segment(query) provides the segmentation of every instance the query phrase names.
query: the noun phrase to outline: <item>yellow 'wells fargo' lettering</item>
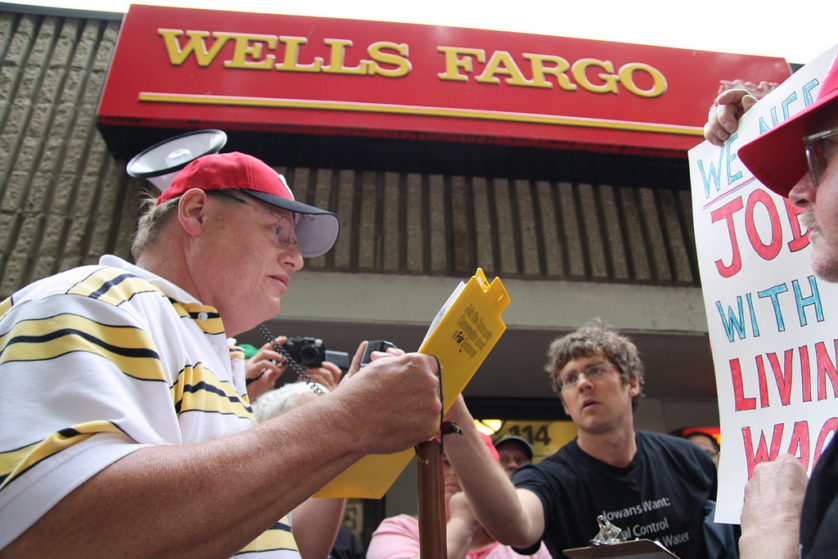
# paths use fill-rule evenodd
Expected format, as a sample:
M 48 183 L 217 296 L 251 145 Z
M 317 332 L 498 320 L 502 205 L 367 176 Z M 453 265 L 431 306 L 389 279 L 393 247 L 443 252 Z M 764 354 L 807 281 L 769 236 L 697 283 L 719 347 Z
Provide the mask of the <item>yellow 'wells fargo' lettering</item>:
M 163 37 L 171 64 L 178 66 L 183 64 L 190 54 L 194 53 L 197 64 L 203 67 L 209 66 L 232 35 L 222 33 L 214 34 L 215 40 L 209 50 L 204 41 L 211 33 L 203 31 L 187 31 L 188 41 L 182 47 L 177 38 L 184 34 L 182 30 L 168 29 L 158 29 L 158 34 Z
M 192 56 L 197 66 L 206 67 L 212 64 L 227 45 L 231 44 L 231 57 L 222 62 L 226 68 L 373 76 L 378 75 L 391 78 L 404 77 L 412 71 L 407 44 L 384 41 L 374 42 L 366 47 L 366 56 L 353 65 L 347 61 L 350 51 L 357 49 L 351 39 L 323 38 L 323 45 L 328 48 L 328 56 L 305 59 L 303 53 L 309 40 L 304 37 L 184 30 L 160 28 L 157 34 L 162 38 L 171 64 L 180 67 Z M 484 49 L 447 46 L 437 46 L 437 51 L 443 55 L 444 71 L 436 74 L 441 81 L 467 82 L 473 78 L 476 83 L 495 85 L 503 83 L 514 86 L 576 91 L 580 89 L 597 94 L 619 94 L 623 91 L 645 98 L 659 97 L 667 91 L 667 80 L 661 72 L 650 65 L 638 62 L 626 63 L 616 70 L 612 61 L 593 58 L 581 58 L 571 63 L 563 57 L 548 54 L 522 53 L 520 63 L 509 51 L 497 50 L 488 55 Z
M 212 64 L 228 42 L 233 45 L 231 58 L 223 61 L 224 67 L 231 68 L 364 75 L 380 75 L 386 77 L 402 77 L 410 72 L 411 64 L 407 58 L 408 48 L 406 44 L 381 41 L 371 44 L 367 49 L 368 59 L 363 59 L 355 66 L 347 66 L 346 54 L 353 45 L 352 40 L 327 38 L 324 43 L 329 49 L 328 61 L 316 56 L 309 63 L 301 62 L 301 50 L 307 43 L 307 38 L 256 34 L 250 34 L 168 29 L 160 28 L 157 33 L 162 37 L 171 65 L 182 66 L 192 55 L 199 66 L 206 67 Z M 275 52 L 280 44 L 285 49 L 279 63 Z
M 529 62 L 529 78 L 508 51 L 495 51 L 488 57 L 484 49 L 438 46 L 437 50 L 444 55 L 445 71 L 437 74 L 439 80 L 468 82 L 470 75 L 477 74 L 474 78 L 477 83 L 494 84 L 502 83 L 498 76 L 504 76 L 503 81 L 509 85 L 544 88 L 552 88 L 556 85 L 563 90 L 574 91 L 580 87 L 587 91 L 602 94 L 608 93 L 620 94 L 620 86 L 630 93 L 643 97 L 658 97 L 667 91 L 666 77 L 658 70 L 650 65 L 634 62 L 625 64 L 615 73 L 613 61 L 583 58 L 571 64 L 565 59 L 558 56 L 526 53 L 521 56 Z M 639 72 L 648 75 L 652 84 L 644 89 L 634 78 Z M 482 71 L 474 68 L 476 64 L 486 64 Z
M 275 70 L 302 72 L 321 72 L 322 58 L 315 58 L 311 64 L 303 64 L 299 63 L 300 46 L 307 43 L 306 37 L 293 37 L 283 36 L 278 39 L 285 45 L 285 52 L 283 62 L 275 66 Z

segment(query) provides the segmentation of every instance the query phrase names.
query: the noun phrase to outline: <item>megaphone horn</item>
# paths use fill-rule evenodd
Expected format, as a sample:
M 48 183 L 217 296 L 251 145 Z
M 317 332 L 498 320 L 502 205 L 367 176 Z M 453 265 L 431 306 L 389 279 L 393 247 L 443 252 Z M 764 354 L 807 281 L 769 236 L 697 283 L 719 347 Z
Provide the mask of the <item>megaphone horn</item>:
M 169 187 L 176 174 L 190 162 L 204 155 L 218 152 L 225 146 L 227 139 L 226 133 L 221 130 L 213 129 L 207 129 L 185 133 L 160 142 L 144 150 L 132 158 L 126 165 L 126 171 L 131 177 L 145 178 L 162 192 Z

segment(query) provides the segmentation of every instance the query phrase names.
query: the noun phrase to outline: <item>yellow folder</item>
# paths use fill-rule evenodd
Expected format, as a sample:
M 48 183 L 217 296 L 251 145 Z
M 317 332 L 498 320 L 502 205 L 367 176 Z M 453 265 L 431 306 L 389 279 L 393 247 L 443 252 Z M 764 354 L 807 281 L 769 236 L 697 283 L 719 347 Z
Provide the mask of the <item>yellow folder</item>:
M 499 277 L 489 283 L 479 267 L 473 276 L 443 307 L 444 313 L 430 332 L 419 349 L 419 353 L 437 356 L 442 366 L 443 405 L 446 412 L 468 383 L 506 329 L 501 317 L 502 313 L 509 303 L 509 296 Z M 368 455 L 343 472 L 318 492 L 314 497 L 382 498 L 411 460 L 415 453 L 412 448 L 398 453 L 386 455 Z

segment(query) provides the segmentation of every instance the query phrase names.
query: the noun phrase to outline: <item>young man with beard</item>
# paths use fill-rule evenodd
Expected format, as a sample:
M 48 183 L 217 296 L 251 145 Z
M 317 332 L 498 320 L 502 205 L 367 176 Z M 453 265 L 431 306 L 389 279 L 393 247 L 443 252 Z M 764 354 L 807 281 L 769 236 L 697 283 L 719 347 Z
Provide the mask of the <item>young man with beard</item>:
M 838 281 L 838 59 L 836 59 L 822 82 L 816 101 L 800 112 L 740 148 L 737 155 L 760 182 L 804 210 L 800 222 L 809 229 L 812 267 L 817 277 L 832 282 Z M 744 559 L 767 557 L 780 559 L 838 557 L 838 448 L 834 437 L 819 458 L 807 486 L 806 473 L 798 460 L 790 455 L 781 455 L 776 461 L 758 464 L 746 486 L 741 522 L 740 552 Z M 738 119 L 754 102 L 743 91 L 722 92 L 710 111 L 704 137 L 719 146 L 736 130 Z

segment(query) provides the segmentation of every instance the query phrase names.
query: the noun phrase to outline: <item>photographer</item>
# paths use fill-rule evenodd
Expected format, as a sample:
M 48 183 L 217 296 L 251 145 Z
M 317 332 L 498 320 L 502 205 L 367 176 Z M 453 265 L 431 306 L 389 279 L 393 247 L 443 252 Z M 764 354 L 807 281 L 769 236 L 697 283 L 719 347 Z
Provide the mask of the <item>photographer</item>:
M 246 360 L 246 367 L 247 389 L 251 403 L 255 403 L 260 396 L 273 388 L 286 369 L 285 358 L 274 347 L 274 343 L 285 346 L 288 338 L 284 336 L 279 336 L 272 342 L 267 342 L 251 357 Z M 343 371 L 334 363 L 327 361 L 321 361 L 317 367 L 306 367 L 306 371 L 310 378 L 330 391 L 335 389 L 340 381 Z

